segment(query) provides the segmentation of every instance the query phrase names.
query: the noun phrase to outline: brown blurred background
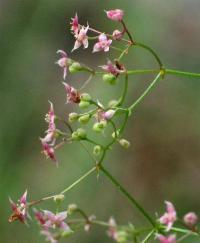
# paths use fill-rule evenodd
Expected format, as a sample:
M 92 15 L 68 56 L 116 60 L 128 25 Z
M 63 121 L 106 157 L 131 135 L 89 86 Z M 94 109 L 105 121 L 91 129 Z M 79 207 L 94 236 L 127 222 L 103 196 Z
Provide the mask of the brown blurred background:
M 71 183 L 91 167 L 91 162 L 88 156 L 78 144 L 70 144 L 61 149 L 58 154 L 60 164 L 58 170 L 51 161 L 47 161 L 40 153 L 41 148 L 39 138 L 47 127 L 43 117 L 48 109 L 48 99 L 54 103 L 56 112 L 66 118 L 68 113 L 74 108 L 65 105 L 65 93 L 61 83 L 62 79 L 61 71 L 54 63 L 58 58 L 55 52 L 59 49 L 65 49 L 69 54 L 73 46 L 74 40 L 69 31 L 69 21 L 77 11 L 81 24 L 89 22 L 90 26 L 106 32 L 114 30 L 118 25 L 106 19 L 103 9 L 122 8 L 125 12 L 125 21 L 136 40 L 143 42 L 153 47 L 160 56 L 166 67 L 196 72 L 200 72 L 199 52 L 200 34 L 200 0 L 147 0 L 109 0 L 86 0 L 82 1 L 56 0 L 0 0 L 0 102 L 1 106 L 0 133 L 0 243 L 44 243 L 43 237 L 39 236 L 37 226 L 26 227 L 18 223 L 9 224 L 7 220 L 10 213 L 8 199 L 10 195 L 15 201 L 27 187 L 29 194 L 29 199 L 35 199 L 58 192 Z M 132 144 L 131 149 L 125 151 L 117 144 L 104 162 L 110 170 L 145 207 L 153 215 L 157 212 L 161 214 L 164 210 L 163 201 L 169 200 L 176 204 L 180 218 L 187 211 L 193 210 L 199 213 L 200 195 L 199 185 L 200 181 L 200 101 L 199 97 L 200 87 L 200 79 L 184 78 L 170 76 L 163 80 L 159 85 L 145 100 L 135 112 L 129 121 L 125 136 Z M 97 182 L 95 174 L 67 194 L 64 208 L 70 203 L 76 203 L 90 214 L 96 214 L 98 219 L 107 220 L 112 214 L 121 225 L 130 222 L 136 225 L 141 225 L 145 222 L 142 216 L 130 206 L 128 201 L 117 191 L 102 174 Z M 90 83 L 89 92 L 104 102 L 119 96 L 121 87 L 121 82 L 115 88 L 103 83 L 100 77 Z M 76 51 L 69 55 L 75 59 L 92 66 L 105 64 L 108 55 L 115 57 L 117 52 L 92 54 L 92 42 L 89 49 Z M 134 49 L 125 63 L 130 69 L 145 68 L 155 68 L 157 64 L 149 54 L 140 49 Z M 79 242 L 83 243 L 104 242 L 112 242 L 107 236 L 104 229 L 95 227 L 89 234 L 81 231 L 62 242 Z M 130 77 L 130 86 L 127 104 L 133 102 L 153 78 L 152 75 L 140 75 Z M 66 81 L 79 88 L 83 82 L 83 77 L 79 75 L 70 75 Z M 54 209 L 53 202 L 39 206 L 43 208 Z M 196 238 L 184 242 L 200 242 Z

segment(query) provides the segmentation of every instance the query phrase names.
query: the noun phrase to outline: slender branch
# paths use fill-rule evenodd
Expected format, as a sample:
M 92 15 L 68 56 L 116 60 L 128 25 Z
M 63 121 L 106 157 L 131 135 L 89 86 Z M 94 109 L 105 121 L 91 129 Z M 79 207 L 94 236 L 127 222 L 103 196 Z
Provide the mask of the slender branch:
M 155 229 L 153 229 L 145 238 L 142 242 L 143 243 L 144 243 L 148 242 L 150 238 L 151 238 L 155 231 Z
M 142 43 L 136 42 L 135 41 L 134 46 L 137 46 L 147 50 L 154 56 L 157 61 L 159 65 L 160 69 L 163 69 L 163 65 L 159 57 L 155 51 L 150 47 Z
M 119 101 L 118 106 L 122 105 L 125 99 L 127 93 L 128 87 L 128 75 L 126 72 L 125 79 L 124 88 L 123 93 Z
M 195 73 L 182 71 L 170 69 L 166 69 L 165 72 L 168 74 L 170 74 L 179 76 L 183 76 L 195 78 L 200 78 L 200 73 Z
M 142 206 L 138 203 L 134 197 L 129 194 L 126 190 L 112 175 L 111 175 L 101 164 L 100 169 L 111 181 L 129 200 L 143 215 L 152 225 L 154 227 L 156 227 L 156 224 L 149 214 L 144 210 Z
M 153 81 L 142 94 L 129 108 L 130 111 L 134 111 L 133 110 L 144 98 L 154 87 L 156 83 L 157 83 L 161 76 L 161 72 L 159 72 L 155 79 Z
M 73 188 L 83 180 L 96 170 L 96 167 L 94 167 L 90 170 L 77 180 L 68 187 L 61 192 L 60 194 L 63 194 L 67 192 Z

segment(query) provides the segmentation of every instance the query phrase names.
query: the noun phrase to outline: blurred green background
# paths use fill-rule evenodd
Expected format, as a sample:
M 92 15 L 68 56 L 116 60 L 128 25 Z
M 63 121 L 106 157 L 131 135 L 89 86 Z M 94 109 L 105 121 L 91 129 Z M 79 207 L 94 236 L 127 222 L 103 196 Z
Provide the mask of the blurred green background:
M 48 99 L 54 103 L 56 113 L 65 118 L 74 106 L 65 106 L 65 93 L 61 83 L 62 75 L 61 71 L 54 63 L 58 58 L 55 52 L 59 49 L 65 49 L 69 54 L 73 46 L 74 40 L 69 31 L 69 21 L 77 11 L 81 24 L 89 22 L 90 26 L 107 32 L 115 29 L 118 25 L 106 19 L 103 9 L 122 8 L 125 12 L 125 20 L 135 39 L 151 46 L 158 52 L 166 67 L 196 72 L 200 72 L 199 52 L 200 34 L 200 0 L 133 0 L 86 0 L 82 1 L 56 0 L 0 0 L 0 102 L 1 106 L 0 135 L 0 243 L 44 243 L 44 238 L 39 235 L 37 226 L 26 227 L 18 223 L 9 224 L 7 219 L 10 213 L 9 196 L 15 201 L 27 188 L 30 201 L 60 191 L 88 170 L 91 166 L 91 162 L 88 156 L 79 144 L 68 144 L 57 153 L 60 164 L 58 170 L 50 160 L 46 160 L 40 153 L 41 147 L 38 137 L 43 136 L 46 126 L 44 116 L 49 107 Z M 160 215 L 164 209 L 163 200 L 171 200 L 177 207 L 180 218 L 187 211 L 193 210 L 199 213 L 200 207 L 200 191 L 199 187 L 200 179 L 200 101 L 199 97 L 200 87 L 200 80 L 170 76 L 163 80 L 159 85 L 145 100 L 135 112 L 129 121 L 125 136 L 132 143 L 131 150 L 123 150 L 119 145 L 115 145 L 105 163 L 110 170 L 145 207 L 153 216 L 157 211 Z M 143 218 L 129 203 L 110 183 L 102 174 L 97 182 L 96 176 L 92 175 L 67 194 L 64 209 L 70 203 L 76 203 L 89 214 L 96 214 L 98 219 L 107 220 L 112 214 L 121 225 L 130 222 L 136 225 L 141 225 L 145 222 Z M 104 83 L 99 78 L 89 83 L 89 92 L 104 102 L 119 97 L 122 81 L 115 89 Z M 102 242 L 106 243 L 112 241 L 106 236 L 105 229 L 94 227 L 89 234 L 81 231 L 62 242 L 78 242 L 85 243 Z M 134 49 L 130 54 L 129 60 L 126 59 L 126 65 L 131 68 L 155 68 L 157 64 L 149 54 L 140 49 Z M 74 58 L 92 66 L 104 64 L 109 54 L 100 53 L 96 54 L 91 53 L 93 43 L 90 43 L 90 48 L 85 51 L 81 49 L 69 55 Z M 127 104 L 132 103 L 152 79 L 152 75 L 138 76 L 130 77 L 130 86 Z M 80 87 L 86 77 L 69 75 L 67 81 L 76 87 Z M 48 208 L 54 210 L 54 203 L 40 205 L 41 209 Z M 184 242 L 200 242 L 196 238 Z M 112 57 L 116 57 L 116 52 L 112 51 Z

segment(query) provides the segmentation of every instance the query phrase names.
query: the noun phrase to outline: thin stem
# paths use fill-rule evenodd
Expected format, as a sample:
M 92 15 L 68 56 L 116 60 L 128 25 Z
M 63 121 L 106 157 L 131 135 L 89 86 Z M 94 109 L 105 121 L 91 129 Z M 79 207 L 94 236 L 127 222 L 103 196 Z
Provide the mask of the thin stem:
M 137 46 L 147 50 L 154 56 L 157 61 L 159 65 L 160 69 L 163 69 L 163 65 L 159 57 L 153 49 L 146 45 L 142 43 L 136 42 L 135 41 L 134 46 Z
M 181 76 L 183 76 L 195 78 L 200 78 L 200 73 L 185 72 L 183 71 L 168 69 L 167 69 L 164 71 L 168 74 L 176 75 Z
M 142 242 L 143 243 L 149 242 L 147 241 L 151 238 L 155 231 L 155 229 L 153 229 L 145 238 Z
M 128 87 L 128 75 L 126 72 L 125 79 L 124 88 L 123 93 L 119 101 L 118 106 L 122 105 L 125 99 L 127 93 Z
M 127 71 L 128 76 L 129 75 L 134 74 L 139 74 L 152 73 L 156 73 L 160 71 L 156 69 L 143 69 L 141 70 L 131 70 Z
M 159 72 L 155 79 L 153 81 L 142 94 L 129 108 L 130 111 L 134 111 L 133 110 L 144 98 L 154 87 L 157 82 L 160 78 L 161 74 L 161 72 Z
M 123 20 L 121 22 L 125 31 L 127 34 L 131 42 L 131 44 L 135 44 L 134 40 L 133 39 L 131 34 L 127 28 Z
M 61 192 L 60 194 L 63 194 L 67 192 L 73 188 L 83 180 L 96 170 L 96 167 L 94 167 L 90 170 L 77 180 L 68 187 Z
M 156 224 L 149 214 L 144 210 L 142 206 L 138 203 L 134 197 L 129 194 L 126 190 L 112 175 L 111 175 L 101 164 L 100 169 L 111 181 L 129 200 L 143 215 L 152 225 L 154 228 L 156 225 Z

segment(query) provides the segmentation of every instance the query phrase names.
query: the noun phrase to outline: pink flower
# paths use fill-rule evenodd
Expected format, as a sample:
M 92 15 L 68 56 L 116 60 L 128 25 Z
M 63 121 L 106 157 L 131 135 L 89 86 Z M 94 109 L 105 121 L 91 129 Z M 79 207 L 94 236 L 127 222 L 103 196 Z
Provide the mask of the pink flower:
M 76 12 L 76 14 L 75 17 L 70 19 L 73 21 L 70 22 L 71 26 L 71 29 L 74 34 L 78 34 L 79 28 L 78 16 Z
M 55 63 L 58 64 L 63 70 L 63 77 L 65 80 L 67 73 L 68 59 L 66 52 L 65 52 L 62 50 L 58 50 L 57 53 L 62 55 L 61 56 L 61 58 Z
M 11 216 L 9 218 L 9 222 L 12 222 L 16 220 L 20 220 L 20 222 L 24 223 L 27 217 L 27 202 L 26 197 L 27 199 L 27 191 L 25 191 L 25 192 L 19 200 L 19 203 L 14 203 L 10 198 L 9 200 L 11 204 L 11 208 L 13 212 Z
M 105 120 L 109 120 L 114 116 L 115 112 L 115 110 L 109 109 L 111 110 L 107 110 L 105 113 L 104 111 L 102 115 Z
M 186 214 L 183 219 L 185 224 L 189 227 L 192 227 L 197 224 L 198 220 L 198 216 L 193 212 L 190 212 Z
M 114 40 L 119 40 L 123 37 L 124 33 L 125 32 L 122 32 L 116 29 L 117 30 L 114 30 L 112 35 Z
M 95 44 L 93 48 L 93 52 L 97 52 L 101 51 L 108 52 L 109 50 L 110 44 L 111 46 L 112 41 L 111 39 L 107 39 L 107 36 L 104 34 L 100 34 L 98 38 L 99 41 Z
M 125 70 L 124 71 L 123 67 L 118 67 L 115 65 L 109 60 L 108 60 L 106 65 L 100 66 L 103 70 L 114 75 L 114 76 L 118 76 L 119 74 L 124 72 Z
M 108 236 L 115 240 L 117 240 L 118 236 L 117 227 L 117 225 L 115 220 L 112 216 L 109 220 L 108 225 L 109 223 L 109 228 L 107 232 Z
M 163 243 L 176 243 L 176 236 L 174 235 L 165 236 L 163 235 L 158 235 L 157 237 L 160 242 Z
M 123 10 L 119 9 L 114 9 L 116 10 L 112 10 L 106 11 L 106 13 L 108 18 L 114 21 L 122 21 L 124 14 Z
M 58 242 L 55 238 L 53 234 L 47 230 L 42 230 L 41 233 L 43 235 L 46 237 L 46 241 L 53 243 L 57 243 Z
M 167 225 L 167 227 L 166 231 L 169 231 L 173 225 L 176 220 L 177 220 L 176 213 L 175 209 L 172 203 L 167 201 L 165 201 L 166 207 L 166 212 L 162 215 L 164 216 L 161 216 L 159 220 L 161 224 L 163 224 Z
M 40 138 L 42 145 L 43 149 L 42 153 L 43 153 L 45 154 L 47 158 L 49 158 L 53 161 L 58 165 L 58 162 L 55 156 L 55 152 L 53 147 L 47 143 L 44 139 Z
M 75 33 L 76 42 L 75 40 L 74 48 L 71 50 L 73 51 L 77 49 L 82 45 L 85 47 L 83 48 L 87 48 L 89 44 L 88 41 L 87 30 L 88 32 L 89 26 L 85 27 L 83 26 L 80 30 L 79 32 Z
M 62 83 L 64 84 L 67 95 L 67 99 L 66 103 L 80 103 L 80 95 L 79 93 L 75 88 L 64 82 Z
M 67 213 L 66 211 L 55 214 L 50 211 L 46 210 L 42 211 L 44 212 L 44 217 L 46 220 L 45 224 L 44 225 L 44 226 L 46 229 L 58 227 L 57 228 L 63 229 L 61 230 L 65 231 L 70 231 L 70 230 L 69 226 L 63 221 L 67 218 Z

